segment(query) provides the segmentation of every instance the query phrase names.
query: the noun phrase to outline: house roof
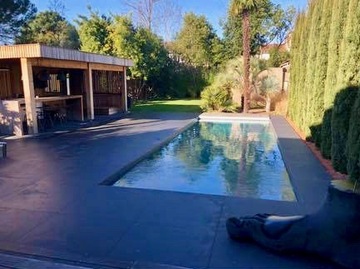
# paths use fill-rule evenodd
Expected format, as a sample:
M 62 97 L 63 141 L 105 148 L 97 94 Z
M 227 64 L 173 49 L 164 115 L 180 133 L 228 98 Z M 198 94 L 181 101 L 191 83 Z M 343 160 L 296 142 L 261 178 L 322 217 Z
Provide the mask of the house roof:
M 62 60 L 77 61 L 81 62 L 94 63 L 122 66 L 133 66 L 133 61 L 129 59 L 120 58 L 111 56 L 92 53 L 75 50 L 49 46 L 36 43 L 38 44 L 28 44 L 10 45 L 0 46 L 0 59 L 7 59 L 30 58 L 42 58 Z

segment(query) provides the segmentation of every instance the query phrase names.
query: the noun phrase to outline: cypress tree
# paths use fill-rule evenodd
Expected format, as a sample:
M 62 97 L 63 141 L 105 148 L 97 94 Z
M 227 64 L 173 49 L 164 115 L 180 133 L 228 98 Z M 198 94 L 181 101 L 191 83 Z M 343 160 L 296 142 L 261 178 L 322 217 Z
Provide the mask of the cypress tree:
M 351 138 L 347 143 L 349 126 L 345 126 L 349 123 L 350 112 L 354 103 L 353 89 L 357 91 L 360 80 L 360 75 L 358 71 L 358 67 L 360 60 L 360 37 L 358 34 L 360 30 L 360 13 L 358 0 L 350 0 L 348 8 L 348 16 L 347 16 L 345 32 L 340 49 L 340 66 L 338 71 L 337 84 L 337 90 L 339 90 L 344 101 L 344 104 L 339 103 L 335 99 L 332 121 L 332 148 L 331 153 L 332 157 L 332 161 L 334 168 L 342 172 L 346 172 L 347 168 L 347 160 L 346 147 L 352 147 Z M 343 113 L 336 113 L 336 111 L 343 111 L 345 110 L 350 110 Z M 345 97 L 347 93 L 350 97 Z
M 360 59 L 360 38 L 359 34 L 360 30 L 360 4 L 358 0 L 351 0 L 349 6 L 349 10 L 351 10 L 351 14 L 349 14 L 348 21 L 352 27 L 347 27 L 346 38 L 348 48 L 344 58 L 348 62 L 347 66 L 342 66 L 344 69 L 344 79 L 351 85 L 356 85 L 357 92 L 359 92 L 360 82 L 360 75 L 359 71 Z M 346 145 L 346 156 L 348 161 L 347 166 L 347 172 L 352 180 L 358 180 L 360 175 L 360 168 L 359 166 L 360 156 L 360 96 L 358 93 L 356 101 L 353 107 L 350 122 L 348 137 Z
M 320 35 L 317 44 L 316 48 L 317 54 L 316 60 L 314 64 L 315 71 L 314 76 L 314 82 L 312 88 L 312 99 L 310 111 L 311 112 L 310 119 L 311 119 L 310 126 L 314 128 L 314 133 L 312 133 L 312 137 L 318 147 L 320 147 L 321 141 L 321 126 L 323 118 L 324 110 L 324 86 L 326 77 L 328 61 L 328 46 L 330 30 L 331 19 L 332 11 L 332 4 L 333 0 L 324 0 L 323 3 L 320 16 Z
M 309 11 L 303 14 L 302 28 L 301 33 L 299 51 L 299 67 L 298 71 L 293 75 L 298 76 L 298 81 L 296 90 L 296 100 L 293 101 L 296 102 L 295 111 L 295 122 L 298 127 L 302 128 L 304 120 L 303 113 L 305 106 L 306 101 L 304 89 L 304 85 L 306 74 L 306 66 L 307 60 L 308 54 L 307 56 L 308 48 L 308 36 L 309 34 L 308 27 L 310 24 L 310 20 Z
M 330 34 L 328 42 L 328 62 L 327 71 L 324 89 L 324 108 L 325 112 L 322 126 L 321 135 L 321 152 L 325 158 L 331 158 L 331 117 L 332 109 L 334 102 L 335 96 L 337 92 L 336 88 L 337 80 L 337 75 L 339 67 L 338 63 L 340 59 L 339 55 L 340 51 L 341 40 L 343 39 L 343 31 L 348 11 L 349 0 L 334 0 L 332 7 L 333 12 L 332 13 L 330 29 Z
M 360 133 L 360 94 L 357 94 L 356 102 L 353 107 L 351 115 L 350 122 L 348 137 L 346 152 L 348 162 L 347 163 L 347 169 L 350 179 L 354 181 L 359 179 L 360 177 Z M 356 89 L 357 93 L 359 92 L 358 86 Z
M 350 0 L 349 5 L 346 29 L 344 38 L 345 42 L 344 50 L 341 58 L 340 71 L 344 76 L 340 80 L 340 91 L 344 86 L 353 85 L 359 85 L 360 81 L 360 76 L 358 68 L 360 61 L 360 4 L 358 0 Z
M 345 173 L 347 172 L 346 144 L 348 137 L 349 124 L 351 113 L 352 108 L 355 102 L 358 90 L 358 87 L 350 87 L 337 93 L 334 103 L 331 122 L 332 130 L 332 139 L 331 156 L 333 167 L 338 171 Z
M 308 43 L 308 53 L 306 67 L 306 71 L 305 84 L 304 88 L 306 99 L 305 109 L 303 110 L 304 118 L 303 125 L 302 127 L 307 137 L 311 137 L 310 128 L 313 121 L 312 117 L 314 113 L 315 101 L 316 95 L 314 87 L 315 76 L 316 68 L 316 61 L 318 53 L 317 46 L 319 42 L 319 36 L 321 29 L 320 27 L 321 23 L 321 18 L 323 1 L 316 1 L 314 0 L 310 2 L 309 8 L 310 8 L 309 18 L 311 22 L 310 23 Z
M 298 14 L 296 19 L 295 26 L 292 36 L 291 59 L 291 66 L 290 79 L 291 83 L 290 85 L 289 102 L 289 106 L 288 115 L 292 121 L 297 122 L 298 103 L 299 75 L 301 68 L 300 64 L 301 58 L 300 46 L 301 42 L 301 37 L 305 20 L 305 14 L 302 12 Z
M 309 4 L 309 10 L 297 19 L 293 42 L 291 85 L 289 115 L 300 128 L 308 134 L 310 126 L 315 126 L 321 122 L 321 116 L 323 119 L 321 133 L 321 148 L 324 155 L 331 158 L 334 168 L 342 172 L 348 172 L 351 179 L 359 179 L 360 175 L 360 76 L 359 68 L 360 64 L 360 2 L 356 0 L 325 0 L 321 1 L 311 0 Z
M 320 147 L 323 158 L 324 157 L 328 159 L 331 159 L 331 151 L 332 139 L 331 134 L 332 136 L 331 129 L 331 121 L 333 110 L 332 106 L 331 108 L 326 109 L 324 112 L 323 121 L 321 127 L 321 138 Z
M 329 41 L 328 52 L 328 63 L 327 74 L 325 84 L 324 101 L 324 105 L 325 109 L 332 107 L 334 102 L 335 96 L 338 91 L 337 87 L 336 87 L 339 68 L 340 55 L 343 51 L 344 42 L 344 29 L 346 26 L 347 17 L 349 8 L 349 0 L 335 0 L 333 3 L 333 13 L 331 21 Z
M 345 30 L 341 42 L 339 52 L 339 59 L 337 75 L 337 82 L 335 88 L 336 93 L 344 89 L 348 86 L 357 85 L 358 80 L 356 74 L 357 60 L 358 56 L 356 55 L 357 47 L 356 47 L 358 43 L 355 39 L 359 39 L 358 33 L 355 32 L 356 24 L 358 20 L 355 11 L 357 8 L 358 0 L 349 0 L 347 11 L 347 17 L 344 26 Z

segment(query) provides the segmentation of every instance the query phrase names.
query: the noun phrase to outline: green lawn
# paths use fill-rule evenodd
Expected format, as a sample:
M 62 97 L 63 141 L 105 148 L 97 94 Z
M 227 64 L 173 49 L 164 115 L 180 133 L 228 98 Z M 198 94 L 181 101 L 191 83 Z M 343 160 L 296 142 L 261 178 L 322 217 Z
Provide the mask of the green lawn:
M 201 105 L 201 100 L 197 99 L 184 99 L 180 100 L 165 100 L 149 101 L 145 103 L 140 103 L 130 108 L 130 111 L 137 112 L 197 112 L 201 113 L 200 103 Z

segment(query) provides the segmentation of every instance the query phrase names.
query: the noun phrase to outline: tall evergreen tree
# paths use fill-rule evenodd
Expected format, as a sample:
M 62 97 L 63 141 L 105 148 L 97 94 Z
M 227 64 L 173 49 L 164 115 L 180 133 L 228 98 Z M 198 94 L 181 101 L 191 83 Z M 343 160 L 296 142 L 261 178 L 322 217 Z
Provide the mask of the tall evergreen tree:
M 336 92 L 344 92 L 343 95 L 349 94 L 351 100 L 351 93 L 345 89 L 351 87 L 359 87 L 360 79 L 360 75 L 358 71 L 358 67 L 360 60 L 360 39 L 358 34 L 360 30 L 360 19 L 359 2 L 356 0 L 350 0 L 348 8 L 348 13 L 345 30 L 340 49 L 340 62 L 337 77 Z M 344 121 L 348 123 L 350 119 L 342 117 L 337 117 L 333 112 L 332 123 L 332 147 L 331 151 L 332 159 L 332 163 L 335 168 L 346 173 L 347 161 L 346 146 L 351 147 L 354 146 L 348 143 L 348 134 L 349 126 L 345 126 L 341 128 L 336 127 L 337 122 Z M 334 103 L 334 112 L 338 109 L 347 109 L 351 111 L 354 102 L 349 102 L 349 104 L 339 104 L 340 108 Z
M 306 97 L 305 86 L 306 74 L 308 59 L 308 45 L 309 33 L 310 33 L 309 29 L 311 25 L 311 11 L 304 13 L 304 17 L 302 25 L 301 35 L 300 39 L 299 52 L 300 56 L 299 63 L 298 77 L 299 76 L 298 84 L 297 88 L 294 88 L 294 91 L 297 91 L 297 97 L 296 104 L 297 102 L 296 110 L 296 114 L 295 121 L 299 127 L 303 130 L 304 123 L 305 119 L 304 112 L 306 108 Z M 294 76 L 297 73 L 292 72 Z
M 219 47 L 221 47 L 221 42 L 211 25 L 205 17 L 206 16 L 199 16 L 193 13 L 187 13 L 184 17 L 183 25 L 172 45 L 173 50 L 182 60 L 189 64 L 199 67 L 204 67 L 208 68 L 219 63 L 219 59 L 216 59 L 216 52 L 219 53 Z
M 330 33 L 328 43 L 328 63 L 326 76 L 324 88 L 324 109 L 326 112 L 323 120 L 321 134 L 321 151 L 324 157 L 331 158 L 331 146 L 332 142 L 331 125 L 331 119 L 332 109 L 334 102 L 336 92 L 337 76 L 339 66 L 338 64 L 340 60 L 340 49 L 341 41 L 343 38 L 343 31 L 348 11 L 349 0 L 343 0 L 339 1 L 335 0 L 332 5 L 332 15 L 330 27 Z
M 292 61 L 299 60 L 300 64 L 293 63 L 290 100 L 289 114 L 303 131 L 314 124 L 314 120 L 324 118 L 322 125 L 321 147 L 324 155 L 331 158 L 334 168 L 341 172 L 348 172 L 351 179 L 358 179 L 360 175 L 360 118 L 360 75 L 359 71 L 360 55 L 360 38 L 358 34 L 360 30 L 360 2 L 356 0 L 327 0 L 321 1 L 311 0 L 309 4 L 309 10 L 305 13 L 304 27 L 300 27 L 300 16 L 294 34 L 292 56 Z M 327 61 L 326 75 L 322 67 Z M 316 25 L 319 18 L 321 18 L 320 29 Z M 302 96 L 308 96 L 305 102 L 301 102 Z M 311 62 L 315 62 L 315 69 L 311 66 Z M 316 43 L 316 33 L 320 41 Z M 313 89 L 316 93 L 308 95 Z M 323 10 L 320 17 L 318 10 Z M 324 91 L 319 90 L 323 84 Z M 297 33 L 301 32 L 300 39 Z M 331 152 L 329 149 L 331 144 Z
M 301 30 L 302 30 L 305 17 L 304 13 L 299 13 L 297 17 L 295 22 L 295 26 L 294 30 L 292 34 L 292 48 L 290 61 L 293 63 L 291 68 L 292 72 L 290 74 L 290 79 L 291 83 L 290 85 L 291 89 L 289 95 L 289 105 L 292 109 L 288 111 L 288 115 L 292 121 L 295 121 L 297 108 L 296 110 L 295 106 L 299 103 L 297 101 L 298 97 L 297 90 L 297 86 L 299 82 L 300 72 L 299 63 L 300 65 L 300 54 L 301 34 Z
M 358 87 L 349 87 L 342 90 L 337 93 L 335 98 L 331 121 L 332 131 L 332 137 L 331 158 L 333 167 L 338 171 L 345 173 L 347 172 L 347 165 L 348 161 L 347 157 L 346 148 L 348 138 L 349 126 L 352 108 L 354 105 L 358 92 Z
M 335 0 L 323 0 L 323 4 L 320 10 L 320 20 L 321 22 L 319 27 L 320 33 L 318 41 L 316 47 L 317 55 L 316 60 L 314 64 L 315 68 L 314 76 L 314 80 L 312 88 L 312 93 L 311 119 L 310 126 L 313 126 L 313 130 L 312 137 L 318 147 L 320 147 L 321 143 L 321 125 L 323 120 L 324 112 L 324 86 L 326 78 L 327 69 L 328 61 L 328 45 L 330 30 L 332 10 L 332 2 Z
M 328 63 L 326 79 L 325 83 L 324 100 L 324 104 L 325 110 L 333 106 L 335 96 L 337 92 L 337 86 L 336 88 L 339 65 L 341 49 L 341 44 L 344 37 L 344 29 L 346 25 L 346 21 L 348 13 L 349 0 L 341 0 L 339 1 L 333 1 L 331 25 L 330 26 L 330 34 L 328 42 Z
M 300 106 L 299 105 L 299 100 L 300 102 L 298 87 L 299 89 L 300 82 L 301 62 L 302 51 L 301 50 L 301 45 L 304 40 L 302 38 L 306 20 L 306 16 L 304 12 L 300 12 L 297 17 L 294 30 L 292 34 L 291 62 L 292 63 L 290 75 L 290 81 L 289 106 L 291 109 L 288 110 L 288 115 L 292 121 L 298 123 L 298 118 Z
M 355 96 L 356 101 L 353 107 L 349 124 L 349 130 L 346 150 L 347 164 L 346 170 L 349 175 L 350 179 L 357 182 L 360 178 L 360 119 L 360 98 L 359 89 L 360 88 L 356 87 L 357 99 Z
M 311 137 L 310 127 L 313 121 L 314 103 L 317 102 L 315 93 L 314 84 L 316 67 L 315 62 L 318 54 L 317 45 L 319 42 L 319 36 L 320 30 L 322 9 L 323 1 L 312 0 L 309 5 L 310 11 L 309 15 L 310 23 L 308 42 L 307 48 L 308 48 L 306 68 L 306 72 L 304 90 L 306 101 L 305 109 L 303 111 L 304 115 L 304 119 L 302 127 L 304 130 L 307 137 Z
M 351 12 L 348 17 L 347 23 L 351 24 L 351 28 L 347 26 L 345 36 L 347 44 L 347 48 L 344 59 L 348 60 L 348 64 L 344 78 L 349 85 L 354 85 L 358 92 L 360 91 L 360 76 L 359 72 L 360 52 L 360 39 L 359 35 L 360 27 L 360 1 L 350 0 L 349 9 Z M 351 179 L 356 180 L 360 179 L 360 123 L 359 119 L 360 115 L 360 95 L 358 94 L 356 101 L 352 109 L 351 117 L 349 123 L 349 131 L 346 143 L 347 171 Z M 342 64 L 339 68 L 343 68 L 346 66 Z
M 360 14 L 358 12 L 359 0 L 350 0 L 349 5 L 345 31 L 343 41 L 344 41 L 344 45 L 341 52 L 342 56 L 341 58 L 339 70 L 340 74 L 337 79 L 337 90 L 342 89 L 349 85 L 359 85 L 360 81 L 360 74 L 357 69 L 359 63 L 360 57 L 360 38 L 359 34 L 360 24 Z

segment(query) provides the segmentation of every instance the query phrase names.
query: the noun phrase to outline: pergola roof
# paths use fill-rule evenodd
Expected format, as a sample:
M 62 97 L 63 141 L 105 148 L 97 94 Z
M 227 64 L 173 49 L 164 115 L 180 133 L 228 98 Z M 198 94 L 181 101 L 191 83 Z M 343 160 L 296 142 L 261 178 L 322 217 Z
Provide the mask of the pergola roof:
M 84 52 L 76 50 L 48 46 L 40 44 L 20 44 L 18 45 L 10 45 L 0 46 L 0 59 L 8 59 L 31 58 L 43 58 L 61 60 L 76 61 L 80 62 L 104 64 L 120 66 L 133 66 L 133 61 L 129 59 L 119 58 L 111 56 L 103 55 L 94 53 Z

